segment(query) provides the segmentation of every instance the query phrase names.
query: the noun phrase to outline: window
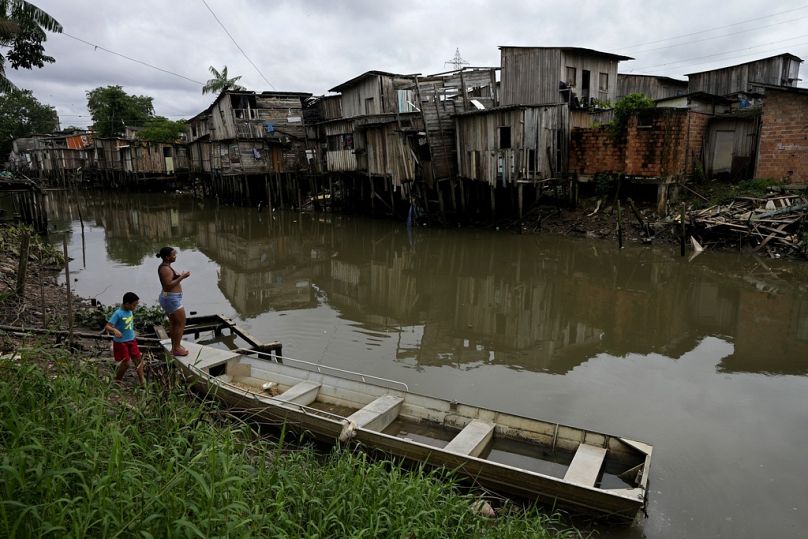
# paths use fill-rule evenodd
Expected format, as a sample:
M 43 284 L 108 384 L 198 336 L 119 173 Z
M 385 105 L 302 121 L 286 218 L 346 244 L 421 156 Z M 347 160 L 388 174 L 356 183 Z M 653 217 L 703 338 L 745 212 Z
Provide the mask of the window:
M 501 149 L 507 149 L 511 148 L 511 127 L 509 126 L 498 127 L 498 135 L 499 143 L 498 147 Z
M 327 137 L 327 151 L 340 151 L 353 149 L 353 134 L 343 134 L 331 135 Z
M 576 86 L 577 72 L 576 68 L 567 66 L 566 69 L 566 80 L 567 86 L 572 88 Z
M 602 92 L 608 92 L 608 73 L 600 73 L 599 76 L 599 91 Z
M 535 149 L 529 149 L 527 153 L 527 173 L 532 176 L 536 171 L 536 153 Z
M 375 114 L 374 98 L 370 97 L 372 98 L 366 98 L 365 101 L 365 114 Z

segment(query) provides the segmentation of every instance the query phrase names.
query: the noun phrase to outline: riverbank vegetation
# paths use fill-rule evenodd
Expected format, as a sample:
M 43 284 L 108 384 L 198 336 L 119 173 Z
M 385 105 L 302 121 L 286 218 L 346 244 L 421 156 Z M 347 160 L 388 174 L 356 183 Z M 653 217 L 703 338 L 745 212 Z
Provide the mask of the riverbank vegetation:
M 325 452 L 313 446 L 289 442 L 282 427 L 264 432 L 247 417 L 195 397 L 162 357 L 147 352 L 147 387 L 136 389 L 133 376 L 126 377 L 122 386 L 113 382 L 114 367 L 107 342 L 45 335 L 36 340 L 21 331 L 4 332 L 0 338 L 0 537 L 206 537 L 210 536 L 355 537 L 580 537 L 580 533 L 556 516 L 501 500 L 489 500 L 497 515 L 489 517 L 479 492 L 459 489 L 448 472 L 404 468 L 399 463 L 343 448 Z M 41 329 L 43 313 L 47 315 L 47 329 L 64 329 L 64 320 L 54 313 L 64 311 L 65 289 L 54 282 L 56 273 L 45 266 L 58 262 L 60 251 L 37 239 L 32 241 L 25 294 L 23 300 L 14 296 L 17 230 L 0 226 L 0 281 L 6 284 L 4 305 L 14 306 L 0 310 L 0 323 Z M 100 311 L 87 310 L 85 325 L 92 329 Z
M 534 510 L 505 505 L 496 518 L 487 518 L 471 510 L 476 498 L 459 493 L 443 474 L 422 469 L 403 471 L 398 464 L 342 449 L 323 455 L 312 448 L 288 447 L 281 437 L 272 441 L 210 402 L 191 401 L 181 384 L 161 385 L 151 382 L 146 389 L 135 391 L 112 384 L 111 370 L 96 362 L 81 361 L 65 351 L 39 345 L 22 349 L 0 360 L 0 450 L 2 466 L 2 502 L 0 506 L 0 534 L 7 537 L 34 536 L 74 537 L 97 536 L 190 536 L 385 537 L 578 537 L 577 532 L 560 530 L 559 521 Z

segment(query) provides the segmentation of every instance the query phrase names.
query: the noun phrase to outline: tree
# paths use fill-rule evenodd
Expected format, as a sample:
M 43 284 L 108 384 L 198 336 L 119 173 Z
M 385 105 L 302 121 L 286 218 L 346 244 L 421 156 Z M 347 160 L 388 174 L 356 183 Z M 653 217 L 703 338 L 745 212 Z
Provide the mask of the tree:
M 137 132 L 137 138 L 146 141 L 172 143 L 178 140 L 181 134 L 185 131 L 186 125 L 184 120 L 172 121 L 159 115 L 146 120 L 141 130 Z
M 91 114 L 93 121 L 93 127 L 98 137 L 109 137 L 123 135 L 126 126 L 143 126 L 149 118 L 154 117 L 153 97 L 128 95 L 121 87 L 116 85 L 96 88 L 86 92 L 87 98 L 87 107 Z
M 241 79 L 241 76 L 237 76 L 232 78 L 228 78 L 228 70 L 227 66 L 224 66 L 221 72 L 220 72 L 210 65 L 209 70 L 214 78 L 208 80 L 202 89 L 202 94 L 213 93 L 217 95 L 226 90 L 236 90 L 234 91 L 244 90 L 245 88 L 237 84 L 237 81 Z
M 45 30 L 55 32 L 62 32 L 62 26 L 53 18 L 42 10 L 24 0 L 0 0 L 0 46 L 8 49 L 4 55 L 0 53 L 0 92 L 6 93 L 12 90 L 16 87 L 7 79 L 5 69 L 7 60 L 13 69 L 23 68 L 28 70 L 34 67 L 43 68 L 45 63 L 53 63 L 55 59 L 44 54 L 42 43 L 47 40 Z
M 0 162 L 6 162 L 13 147 L 13 141 L 17 138 L 30 136 L 39 133 L 50 133 L 58 129 L 58 115 L 53 107 L 41 103 L 35 98 L 30 90 L 21 90 L 14 89 L 0 96 Z

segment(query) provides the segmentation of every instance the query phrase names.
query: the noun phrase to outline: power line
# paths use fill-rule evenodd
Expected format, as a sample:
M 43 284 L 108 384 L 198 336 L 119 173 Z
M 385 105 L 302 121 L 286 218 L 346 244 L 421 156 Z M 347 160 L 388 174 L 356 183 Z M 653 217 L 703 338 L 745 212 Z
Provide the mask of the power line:
M 805 16 L 787 21 L 783 21 L 762 26 L 747 29 L 736 32 L 703 38 L 697 40 L 693 40 L 682 43 L 674 44 L 635 52 L 638 54 L 661 50 L 666 50 L 681 46 L 712 40 L 725 38 L 731 36 L 745 33 L 751 31 L 767 28 L 788 22 L 791 23 L 808 18 L 808 16 Z
M 126 59 L 151 68 L 183 79 L 196 84 L 203 86 L 204 83 L 174 72 L 128 56 L 111 50 L 101 46 L 64 32 L 60 33 L 70 38 L 106 52 Z
M 247 55 L 246 53 L 237 42 L 218 17 L 210 7 L 205 0 L 201 0 L 202 2 L 222 28 L 225 32 L 230 38 L 242 54 L 247 60 L 255 69 L 268 85 L 274 90 L 276 89 L 251 59 Z
M 679 35 L 648 42 L 627 46 L 615 49 L 616 50 L 624 50 L 636 47 L 658 43 L 684 37 L 688 37 L 713 31 L 736 26 L 750 22 L 757 22 L 762 19 L 771 18 L 780 15 L 802 10 L 808 8 L 808 6 L 803 6 L 801 7 L 792 9 L 754 18 L 755 19 L 749 19 L 726 25 L 710 28 L 703 30 L 686 34 Z M 787 23 L 792 21 L 783 21 Z
M 658 67 L 668 67 L 678 65 L 702 65 L 710 62 L 704 62 L 693 64 L 690 63 L 695 60 L 699 60 L 707 58 L 724 57 L 723 60 L 728 60 L 741 57 L 748 56 L 748 53 L 742 54 L 733 54 L 739 51 L 748 51 L 781 43 L 807 37 L 806 35 L 802 35 L 789 38 L 784 40 L 769 42 L 763 44 L 742 49 L 735 49 L 718 53 L 683 59 L 660 64 L 641 66 L 632 68 L 627 71 L 630 72 Z M 804 45 L 806 43 L 798 43 L 790 46 L 797 47 Z M 780 49 L 768 49 L 765 51 L 760 51 L 760 53 L 779 50 Z

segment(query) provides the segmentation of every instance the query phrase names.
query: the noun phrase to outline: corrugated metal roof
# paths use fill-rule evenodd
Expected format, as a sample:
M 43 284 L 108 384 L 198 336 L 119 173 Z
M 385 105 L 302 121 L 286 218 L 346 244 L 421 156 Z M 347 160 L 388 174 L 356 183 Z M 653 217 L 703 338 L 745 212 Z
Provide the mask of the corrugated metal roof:
M 632 60 L 635 58 L 626 56 L 609 53 L 592 49 L 577 47 L 555 47 L 533 46 L 506 46 L 498 46 L 499 50 L 506 49 L 531 49 L 554 50 L 558 50 L 566 52 L 571 52 L 584 55 L 586 54 L 596 56 L 606 57 L 620 61 L 623 60 Z

